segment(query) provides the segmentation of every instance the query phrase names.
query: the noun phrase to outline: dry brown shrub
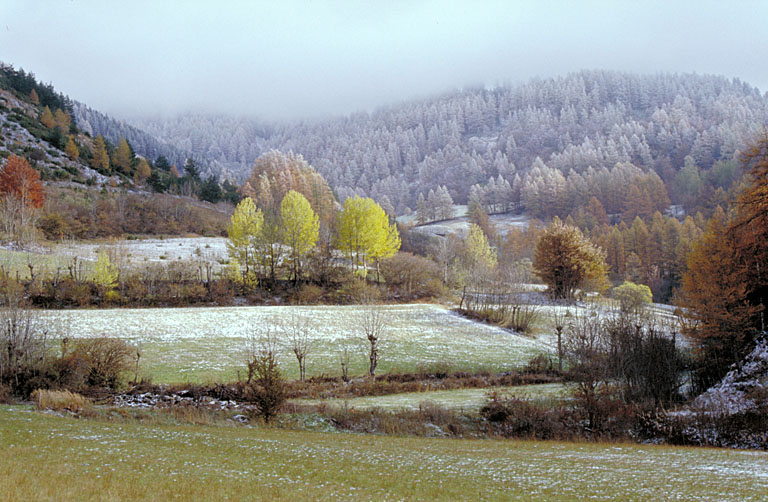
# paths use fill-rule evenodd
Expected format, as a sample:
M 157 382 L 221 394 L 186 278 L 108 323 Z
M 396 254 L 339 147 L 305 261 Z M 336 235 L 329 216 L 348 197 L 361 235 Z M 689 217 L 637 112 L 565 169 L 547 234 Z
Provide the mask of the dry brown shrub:
M 89 410 L 93 407 L 90 400 L 79 394 L 68 391 L 57 391 L 53 390 L 37 389 L 31 394 L 30 399 L 34 402 L 37 409 L 42 410 L 67 411 L 78 413 Z

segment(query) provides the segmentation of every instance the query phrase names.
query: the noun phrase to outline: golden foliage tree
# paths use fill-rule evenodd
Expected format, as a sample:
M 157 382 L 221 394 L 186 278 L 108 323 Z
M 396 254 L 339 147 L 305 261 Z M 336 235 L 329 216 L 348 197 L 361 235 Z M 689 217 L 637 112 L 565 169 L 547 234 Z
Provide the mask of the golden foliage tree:
M 261 232 L 264 220 L 262 212 L 256 206 L 251 198 L 245 197 L 236 207 L 227 229 L 229 240 L 227 247 L 230 258 L 241 271 L 240 281 L 246 283 L 252 283 L 255 270 L 255 241 Z
M 38 105 L 40 104 L 39 97 L 35 89 L 30 90 L 29 98 L 30 100 L 33 104 Z
M 401 242 L 396 225 L 390 223 L 385 211 L 373 199 L 356 197 L 345 199 L 343 210 L 339 217 L 337 247 L 348 255 L 356 270 L 361 266 L 360 273 L 366 275 L 368 259 L 376 261 L 392 256 L 399 250 Z
M 764 132 L 744 154 L 742 161 L 748 175 L 748 184 L 739 197 L 729 220 L 721 209 L 716 211 L 701 239 L 693 245 L 688 257 L 688 269 L 683 278 L 682 297 L 687 319 L 685 330 L 693 342 L 697 358 L 697 383 L 704 388 L 716 382 L 726 373 L 730 365 L 740 360 L 751 348 L 755 336 L 766 329 L 764 315 L 768 291 L 768 134 Z
M 319 219 L 313 210 L 310 204 L 304 196 L 294 190 L 290 190 L 283 199 L 280 206 L 281 224 L 284 244 L 289 247 L 292 266 L 292 274 L 295 281 L 299 280 L 301 272 L 301 260 L 315 245 L 318 239 L 319 231 Z
M 66 134 L 69 130 L 71 123 L 71 119 L 67 113 L 62 110 L 57 108 L 54 114 L 54 118 L 55 126 L 61 130 L 63 134 Z
M 110 167 L 110 162 L 108 154 L 107 154 L 105 141 L 102 135 L 98 135 L 93 142 L 93 149 L 91 161 L 91 165 L 96 169 L 100 169 L 109 173 Z
M 124 173 L 128 174 L 131 168 L 134 155 L 130 146 L 125 138 L 121 138 L 116 149 L 113 161 L 114 166 Z
M 49 107 L 45 106 L 43 109 L 40 119 L 41 122 L 45 127 L 50 128 L 54 127 L 56 124 L 54 117 Z
M 286 154 L 273 150 L 259 157 L 255 162 L 250 176 L 240 190 L 243 195 L 253 198 L 257 206 L 265 210 L 273 209 L 277 210 L 280 203 L 289 191 L 293 190 L 303 195 L 309 202 L 312 208 L 322 221 L 328 224 L 332 224 L 335 217 L 337 205 L 332 191 L 323 177 L 299 155 L 291 153 Z
M 146 159 L 142 157 L 139 160 L 134 177 L 134 182 L 137 184 L 142 184 L 151 176 L 152 172 L 150 167 Z
M 566 225 L 556 217 L 540 238 L 536 246 L 533 265 L 534 271 L 548 287 L 549 292 L 552 297 L 558 299 L 573 299 L 576 290 L 581 289 L 603 290 L 607 284 L 607 266 L 605 260 L 605 253 L 586 239 L 578 228 Z
M 74 160 L 79 157 L 79 149 L 72 135 L 69 135 L 65 149 L 65 152 L 70 159 Z

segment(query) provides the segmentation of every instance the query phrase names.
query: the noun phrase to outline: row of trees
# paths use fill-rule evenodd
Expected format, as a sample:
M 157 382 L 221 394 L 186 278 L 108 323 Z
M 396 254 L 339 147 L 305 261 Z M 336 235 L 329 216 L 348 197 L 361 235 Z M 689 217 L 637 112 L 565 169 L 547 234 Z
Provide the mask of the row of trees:
M 235 271 L 239 281 L 252 286 L 267 279 L 272 283 L 276 281 L 279 268 L 288 263 L 289 277 L 296 283 L 303 279 L 304 261 L 308 254 L 314 251 L 320 235 L 320 220 L 307 199 L 297 191 L 289 190 L 280 203 L 278 212 L 260 209 L 250 197 L 244 198 L 237 206 L 227 229 L 229 237 L 228 248 L 231 260 L 230 265 Z M 357 273 L 364 277 L 367 273 L 369 261 L 378 266 L 381 260 L 394 255 L 400 247 L 400 240 L 396 225 L 390 222 L 382 208 L 371 199 L 351 198 L 345 201 L 344 207 L 338 217 L 335 242 L 338 249 L 346 255 Z

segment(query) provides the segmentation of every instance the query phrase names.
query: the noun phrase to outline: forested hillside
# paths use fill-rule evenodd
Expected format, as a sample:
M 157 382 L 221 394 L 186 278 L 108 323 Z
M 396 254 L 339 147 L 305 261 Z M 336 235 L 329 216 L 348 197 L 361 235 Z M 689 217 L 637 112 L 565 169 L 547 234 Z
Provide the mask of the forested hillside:
M 660 178 L 672 203 L 682 204 L 690 210 L 714 208 L 741 173 L 732 161 L 735 153 L 767 123 L 768 99 L 755 88 L 740 81 L 717 76 L 684 74 L 637 75 L 603 71 L 584 71 L 560 78 L 531 81 L 523 85 L 458 91 L 429 100 L 408 103 L 324 121 L 269 125 L 250 120 L 186 115 L 170 120 L 141 120 L 136 125 L 178 147 L 240 169 L 238 176 L 244 179 L 257 156 L 270 148 L 301 153 L 329 182 L 342 200 L 351 194 L 369 195 L 380 201 L 386 196 L 399 214 L 416 207 L 418 196 L 445 185 L 456 203 L 467 203 L 473 184 L 479 194 L 487 194 L 489 210 L 523 209 L 537 216 L 566 215 L 595 196 L 610 214 L 624 211 L 630 183 L 639 179 L 639 185 L 657 186 Z M 650 187 L 647 195 L 657 198 Z
M 200 175 L 206 177 L 214 173 L 226 176 L 227 172 L 225 167 L 209 160 L 208 156 L 193 153 L 182 145 L 178 146 L 172 145 L 122 121 L 113 118 L 89 107 L 77 101 L 72 101 L 72 111 L 76 122 L 81 129 L 93 136 L 100 134 L 111 143 L 116 144 L 122 139 L 126 139 L 134 150 L 141 155 L 150 159 L 155 159 L 163 156 L 172 165 L 183 166 L 188 158 L 192 158 L 200 168 Z

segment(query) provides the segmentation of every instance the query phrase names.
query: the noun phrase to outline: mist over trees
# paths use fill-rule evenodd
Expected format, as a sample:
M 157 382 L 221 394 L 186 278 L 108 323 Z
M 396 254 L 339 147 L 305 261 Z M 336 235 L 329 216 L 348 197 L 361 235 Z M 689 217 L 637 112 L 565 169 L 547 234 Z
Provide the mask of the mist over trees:
M 467 203 L 474 192 L 486 205 L 489 212 L 520 209 L 539 217 L 565 216 L 595 197 L 609 214 L 625 212 L 629 186 L 639 184 L 637 198 L 682 204 L 691 211 L 714 208 L 741 174 L 733 158 L 767 121 L 768 101 L 757 89 L 740 81 L 716 76 L 688 74 L 637 75 L 604 71 L 584 71 L 559 78 L 533 81 L 519 86 L 465 89 L 432 99 L 407 103 L 323 121 L 267 125 L 249 119 L 184 115 L 171 120 L 141 120 L 135 124 L 178 148 L 183 148 L 239 171 L 242 180 L 258 156 L 269 149 L 299 153 L 326 178 L 341 202 L 352 195 L 369 196 L 383 204 L 384 197 L 398 214 L 417 207 L 419 197 L 445 187 L 455 203 Z M 651 214 L 656 210 L 640 203 L 641 209 Z

